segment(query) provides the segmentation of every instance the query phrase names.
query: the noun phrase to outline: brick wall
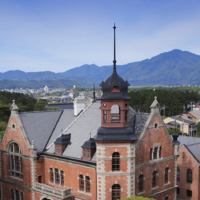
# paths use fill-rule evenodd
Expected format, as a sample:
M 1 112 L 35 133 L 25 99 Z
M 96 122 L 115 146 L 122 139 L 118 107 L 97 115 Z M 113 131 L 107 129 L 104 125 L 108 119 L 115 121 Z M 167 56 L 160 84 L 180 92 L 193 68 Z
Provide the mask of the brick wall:
M 191 190 L 192 191 L 192 199 L 197 200 L 199 200 L 200 199 L 199 192 L 199 175 L 200 177 L 199 170 L 199 165 L 192 155 L 190 153 L 185 146 L 182 146 L 180 149 L 180 155 L 177 161 L 177 167 L 181 168 L 180 169 L 180 181 L 177 181 L 177 184 L 180 189 L 180 194 L 178 197 L 186 200 L 191 198 L 187 198 L 187 190 Z M 191 169 L 192 171 L 192 183 L 187 183 L 187 169 Z

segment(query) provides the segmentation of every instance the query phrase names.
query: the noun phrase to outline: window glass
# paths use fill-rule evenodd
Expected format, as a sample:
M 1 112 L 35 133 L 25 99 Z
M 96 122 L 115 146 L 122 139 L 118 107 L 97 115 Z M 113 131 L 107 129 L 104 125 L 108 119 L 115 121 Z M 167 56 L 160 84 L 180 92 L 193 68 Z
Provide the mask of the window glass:
M 121 199 L 121 188 L 119 184 L 116 184 L 112 186 L 112 200 L 117 200 Z
M 116 153 L 113 153 L 112 158 L 112 171 L 119 171 L 120 169 L 120 154 L 118 152 L 114 152 Z

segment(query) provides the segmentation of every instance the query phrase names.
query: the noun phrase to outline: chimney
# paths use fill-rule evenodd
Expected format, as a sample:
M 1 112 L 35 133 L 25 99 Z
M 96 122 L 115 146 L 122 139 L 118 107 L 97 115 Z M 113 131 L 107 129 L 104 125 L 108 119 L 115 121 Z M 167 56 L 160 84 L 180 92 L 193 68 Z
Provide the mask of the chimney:
M 77 116 L 81 111 L 85 109 L 84 97 L 79 97 L 81 96 L 77 97 L 76 97 L 74 101 L 74 116 Z

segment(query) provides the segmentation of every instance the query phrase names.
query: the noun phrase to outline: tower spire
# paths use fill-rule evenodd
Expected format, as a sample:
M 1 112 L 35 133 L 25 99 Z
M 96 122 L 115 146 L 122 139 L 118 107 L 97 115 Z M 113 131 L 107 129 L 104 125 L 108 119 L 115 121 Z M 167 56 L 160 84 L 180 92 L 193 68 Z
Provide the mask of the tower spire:
M 115 44 L 115 31 L 116 27 L 115 26 L 115 22 L 114 24 L 114 28 L 113 26 L 114 32 L 114 57 L 113 64 L 114 64 L 113 68 L 113 72 L 116 72 L 116 57 Z

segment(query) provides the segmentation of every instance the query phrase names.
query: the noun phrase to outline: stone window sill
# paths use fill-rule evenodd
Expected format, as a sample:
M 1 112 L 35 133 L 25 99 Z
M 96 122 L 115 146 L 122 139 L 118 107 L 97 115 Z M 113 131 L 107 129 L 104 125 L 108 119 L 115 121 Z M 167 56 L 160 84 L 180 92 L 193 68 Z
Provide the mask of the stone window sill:
M 170 185 L 170 182 L 166 183 L 165 182 L 164 186 Z
M 158 189 L 158 186 L 154 187 L 150 190 L 154 190 Z
M 193 183 L 186 182 L 186 184 L 190 184 L 191 185 Z M 190 196 L 190 198 L 191 198 L 191 197 Z
M 23 181 L 23 179 L 13 176 L 9 176 L 9 178 L 15 179 L 19 181 Z
M 61 188 L 65 188 L 65 185 L 57 184 L 58 183 L 53 183 L 50 181 L 49 180 L 49 184 L 61 187 Z
M 143 191 L 136 194 L 139 196 L 145 194 L 145 191 Z
M 78 192 L 89 196 L 92 196 L 91 193 L 80 190 L 78 190 Z

